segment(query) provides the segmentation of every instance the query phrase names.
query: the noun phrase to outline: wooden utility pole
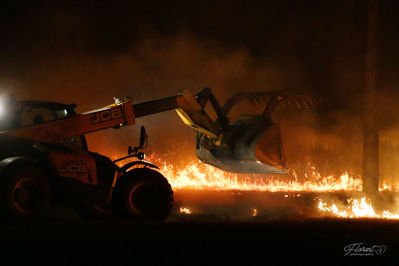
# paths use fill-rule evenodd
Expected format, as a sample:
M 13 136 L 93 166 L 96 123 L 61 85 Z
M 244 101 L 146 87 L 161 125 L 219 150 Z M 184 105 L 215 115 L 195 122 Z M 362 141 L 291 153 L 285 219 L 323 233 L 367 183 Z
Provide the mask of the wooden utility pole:
M 366 64 L 365 71 L 364 107 L 364 122 L 363 145 L 363 191 L 370 195 L 374 195 L 378 193 L 379 179 L 379 134 L 376 122 L 376 110 L 377 88 L 376 45 L 377 41 L 376 39 L 377 5 L 377 0 L 369 0 L 368 13 L 367 38 Z

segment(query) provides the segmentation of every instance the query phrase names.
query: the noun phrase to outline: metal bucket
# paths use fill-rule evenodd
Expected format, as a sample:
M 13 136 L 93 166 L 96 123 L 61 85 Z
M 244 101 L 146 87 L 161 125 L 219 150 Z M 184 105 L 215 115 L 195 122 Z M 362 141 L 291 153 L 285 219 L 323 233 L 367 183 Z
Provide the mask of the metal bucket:
M 252 118 L 244 121 L 240 120 L 240 122 L 231 126 L 231 130 L 223 135 L 218 139 L 212 139 L 201 133 L 197 133 L 196 144 L 196 156 L 203 162 L 233 173 L 280 174 L 284 173 L 285 161 L 279 126 L 270 122 L 266 122 L 263 116 L 253 116 Z

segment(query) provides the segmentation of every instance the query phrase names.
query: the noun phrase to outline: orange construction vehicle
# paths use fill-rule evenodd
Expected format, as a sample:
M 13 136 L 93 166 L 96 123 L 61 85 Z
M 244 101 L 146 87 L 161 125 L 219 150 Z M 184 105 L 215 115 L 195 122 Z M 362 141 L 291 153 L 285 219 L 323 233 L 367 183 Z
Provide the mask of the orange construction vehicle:
M 38 101 L 18 101 L 14 99 L 0 102 L 0 216 L 6 219 L 13 218 L 31 219 L 42 215 L 51 203 L 75 206 L 82 217 L 89 218 L 102 218 L 112 213 L 121 218 L 148 220 L 164 220 L 170 213 L 173 202 L 173 192 L 166 178 L 159 172 L 154 164 L 143 160 L 145 156 L 139 150 L 147 146 L 148 137 L 142 126 L 140 137 L 140 145 L 133 148 L 129 146 L 128 155 L 112 162 L 108 157 L 88 151 L 84 134 L 104 129 L 115 128 L 135 124 L 135 118 L 175 109 L 185 124 L 191 126 L 197 133 L 196 155 L 204 162 L 232 172 L 265 173 L 283 173 L 284 159 L 279 128 L 271 121 L 270 114 L 280 101 L 294 99 L 292 95 L 279 92 L 269 92 L 237 95 L 231 98 L 222 108 L 209 89 L 205 89 L 195 96 L 187 92 L 172 97 L 132 105 L 132 99 L 115 99 L 115 103 L 100 109 L 81 114 L 75 114 L 75 105 Z M 267 102 L 264 112 L 233 124 L 229 122 L 227 115 L 231 108 L 236 102 L 254 97 Z M 214 122 L 204 110 L 206 102 L 210 102 L 218 117 Z M 140 159 L 128 163 L 122 167 L 117 166 L 115 162 L 127 159 L 133 157 Z M 301 101 L 294 100 L 299 107 Z M 306 102 L 302 100 L 302 105 L 307 106 Z
M 173 205 L 173 192 L 167 180 L 156 170 L 157 166 L 145 161 L 133 161 L 120 168 L 107 157 L 88 150 L 84 134 L 102 129 L 113 128 L 134 124 L 135 118 L 131 100 L 117 101 L 113 104 L 100 109 L 77 115 L 73 109 L 77 106 L 50 102 L 9 100 L 1 103 L 0 134 L 0 200 L 1 216 L 5 218 L 32 218 L 40 216 L 47 208 L 51 202 L 75 206 L 82 217 L 91 218 L 106 217 L 111 211 L 120 217 L 153 220 L 164 220 L 168 215 Z M 142 128 L 139 147 L 129 148 L 129 155 L 121 159 L 133 157 L 143 159 L 145 155 L 137 150 L 145 147 L 147 140 L 144 128 Z M 143 167 L 128 170 L 138 164 Z

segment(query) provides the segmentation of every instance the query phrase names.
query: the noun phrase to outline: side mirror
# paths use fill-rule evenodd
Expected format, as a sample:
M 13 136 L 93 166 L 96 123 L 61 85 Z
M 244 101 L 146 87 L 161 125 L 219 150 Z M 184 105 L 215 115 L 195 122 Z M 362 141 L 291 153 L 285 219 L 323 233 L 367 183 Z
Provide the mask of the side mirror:
M 140 142 L 139 146 L 141 149 L 149 147 L 148 146 L 148 136 L 147 134 L 144 126 L 142 126 L 140 132 Z
M 132 154 L 136 156 L 141 160 L 145 158 L 145 154 L 141 152 L 138 152 L 139 149 L 143 149 L 148 147 L 148 136 L 147 134 L 144 126 L 142 126 L 140 132 L 140 142 L 138 147 L 134 147 L 130 146 L 128 148 L 128 154 L 130 155 Z

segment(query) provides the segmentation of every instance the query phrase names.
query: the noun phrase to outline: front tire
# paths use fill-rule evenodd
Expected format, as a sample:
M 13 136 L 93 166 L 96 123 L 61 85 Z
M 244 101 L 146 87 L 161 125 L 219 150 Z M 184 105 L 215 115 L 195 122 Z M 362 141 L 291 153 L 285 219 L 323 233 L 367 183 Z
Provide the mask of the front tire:
M 129 172 L 120 178 L 115 187 L 113 198 L 113 210 L 116 216 L 120 218 L 150 221 L 162 221 L 166 219 L 172 209 L 173 203 L 173 192 L 170 185 L 165 177 L 157 171 L 146 168 L 137 168 Z
M 23 165 L 25 166 L 14 167 L 5 171 L 4 173 L 1 173 L 0 182 L 0 213 L 2 220 L 29 220 L 38 218 L 43 215 L 50 205 L 51 193 L 51 189 L 47 177 L 42 170 L 37 167 L 28 165 Z

